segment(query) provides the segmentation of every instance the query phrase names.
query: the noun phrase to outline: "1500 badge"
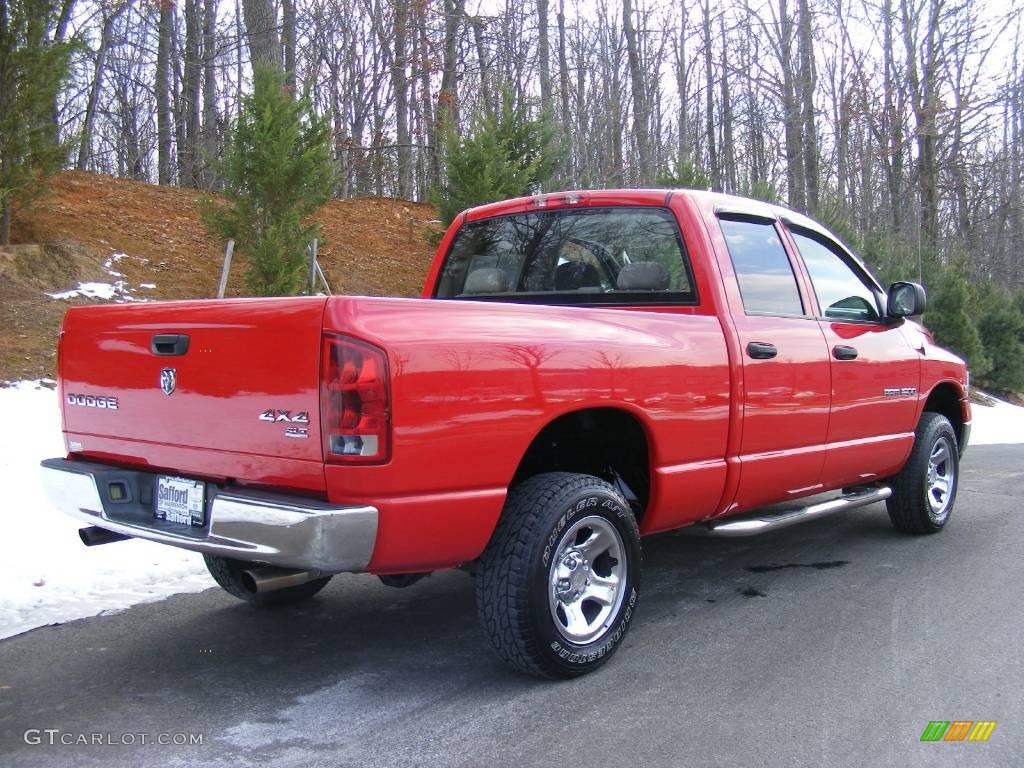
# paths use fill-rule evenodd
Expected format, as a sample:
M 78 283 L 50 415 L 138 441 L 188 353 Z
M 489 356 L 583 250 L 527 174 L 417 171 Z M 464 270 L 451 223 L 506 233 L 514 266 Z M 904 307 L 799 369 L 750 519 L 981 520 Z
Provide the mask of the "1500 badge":
M 887 397 L 897 397 L 916 396 L 918 392 L 917 387 L 893 387 L 893 388 L 884 388 L 884 395 Z
M 259 415 L 259 420 L 274 423 L 309 425 L 309 414 L 305 411 L 299 412 L 292 417 L 291 411 L 273 409 L 268 409 Z M 304 439 L 308 439 L 308 428 L 296 426 L 288 426 L 284 432 L 285 437 L 291 438 Z

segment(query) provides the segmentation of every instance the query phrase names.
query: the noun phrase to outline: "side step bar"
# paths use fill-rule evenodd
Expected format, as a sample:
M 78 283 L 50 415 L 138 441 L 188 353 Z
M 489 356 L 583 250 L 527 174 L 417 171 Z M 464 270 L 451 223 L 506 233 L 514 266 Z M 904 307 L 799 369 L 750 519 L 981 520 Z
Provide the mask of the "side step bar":
M 869 505 L 890 498 L 893 490 L 888 487 L 861 489 L 833 499 L 802 507 L 790 508 L 743 517 L 727 518 L 700 523 L 684 530 L 697 535 L 720 537 L 740 537 L 756 535 L 788 527 L 805 521 L 819 518 L 835 512 Z

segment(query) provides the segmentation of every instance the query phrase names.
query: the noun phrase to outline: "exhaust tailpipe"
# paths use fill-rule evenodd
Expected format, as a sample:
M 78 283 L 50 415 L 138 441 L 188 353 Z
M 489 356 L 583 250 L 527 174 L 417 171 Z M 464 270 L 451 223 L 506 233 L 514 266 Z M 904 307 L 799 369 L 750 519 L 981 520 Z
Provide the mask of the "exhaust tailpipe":
M 79 535 L 83 544 L 90 547 L 105 544 L 127 540 L 133 537 L 95 526 L 88 527 L 79 529 Z
M 253 568 L 242 572 L 241 578 L 242 586 L 250 593 L 263 593 L 304 584 L 324 576 L 323 572 L 316 570 L 297 570 L 267 566 Z

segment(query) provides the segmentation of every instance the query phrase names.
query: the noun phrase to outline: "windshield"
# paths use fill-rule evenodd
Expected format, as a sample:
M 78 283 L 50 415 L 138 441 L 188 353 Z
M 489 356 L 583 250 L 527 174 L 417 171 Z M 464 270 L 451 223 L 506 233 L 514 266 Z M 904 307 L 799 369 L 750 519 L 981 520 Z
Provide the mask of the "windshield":
M 672 213 L 660 208 L 623 207 L 548 211 L 496 217 L 466 224 L 457 233 L 441 273 L 436 296 L 442 298 L 536 301 L 555 304 L 650 303 L 694 303 L 696 299 L 683 244 Z

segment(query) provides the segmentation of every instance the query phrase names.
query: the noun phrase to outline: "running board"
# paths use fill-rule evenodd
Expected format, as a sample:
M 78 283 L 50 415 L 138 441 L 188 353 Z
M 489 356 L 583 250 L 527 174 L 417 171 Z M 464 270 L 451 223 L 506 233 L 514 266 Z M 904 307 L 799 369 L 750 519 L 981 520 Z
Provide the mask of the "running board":
M 866 506 L 890 498 L 893 490 L 888 487 L 862 489 L 836 498 L 802 507 L 782 509 L 776 512 L 761 513 L 746 517 L 722 518 L 697 524 L 683 531 L 698 535 L 720 537 L 738 537 L 751 536 L 781 529 L 806 521 L 820 518 L 835 512 Z

